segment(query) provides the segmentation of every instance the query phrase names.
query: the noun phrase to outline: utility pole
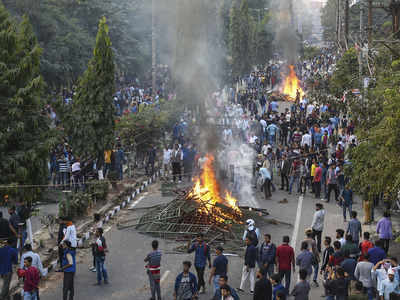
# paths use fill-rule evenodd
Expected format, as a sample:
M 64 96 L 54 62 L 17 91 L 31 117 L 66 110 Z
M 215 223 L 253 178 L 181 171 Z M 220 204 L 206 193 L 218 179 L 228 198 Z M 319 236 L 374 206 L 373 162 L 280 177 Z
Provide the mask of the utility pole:
M 348 43 L 349 25 L 349 0 L 345 0 L 345 43 L 346 51 L 348 48 Z
M 363 44 L 363 8 L 361 0 L 360 2 L 360 29 L 360 43 Z
M 154 97 L 156 94 L 156 0 L 152 0 L 152 96 Z
M 338 46 L 340 43 L 340 4 L 341 6 L 340 0 L 337 0 L 337 6 L 336 23 L 336 39 Z
M 372 48 L 372 7 L 373 9 L 372 3 L 373 5 L 372 0 L 368 0 L 368 49 Z

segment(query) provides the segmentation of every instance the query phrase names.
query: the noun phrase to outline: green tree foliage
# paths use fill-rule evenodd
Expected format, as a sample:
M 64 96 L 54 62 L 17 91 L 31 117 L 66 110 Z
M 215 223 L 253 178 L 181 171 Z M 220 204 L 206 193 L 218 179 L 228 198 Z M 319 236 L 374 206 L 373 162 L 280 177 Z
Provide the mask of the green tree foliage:
M 15 22 L 6 11 L 4 7 L 0 2 L 0 51 L 1 55 L 0 64 L 0 122 L 1 126 L 0 137 L 0 151 L 1 155 L 0 168 L 1 175 L 0 184 L 31 185 L 46 184 L 47 178 L 47 162 L 50 139 L 48 139 L 49 125 L 47 116 L 44 112 L 43 90 L 44 84 L 39 72 L 39 64 L 42 51 L 37 42 L 27 18 L 23 18 L 21 23 Z M 2 190 L 1 193 L 8 193 L 12 196 L 27 201 L 36 201 L 40 195 L 40 191 L 35 189 L 18 188 L 9 190 Z
M 359 87 L 359 67 L 356 50 L 353 47 L 346 52 L 338 62 L 336 66 L 336 70 L 333 75 L 330 83 L 330 87 L 331 93 L 337 97 L 342 97 L 343 93 L 347 90 Z
M 105 17 L 102 17 L 99 23 L 98 31 L 96 39 L 96 44 L 92 58 L 89 62 L 88 67 L 83 76 L 80 78 L 76 96 L 73 103 L 72 109 L 65 123 L 67 127 L 67 132 L 71 139 L 71 143 L 76 153 L 86 156 L 101 158 L 105 149 L 110 149 L 114 135 L 114 113 L 113 96 L 115 89 L 115 83 L 114 79 L 115 69 L 111 44 Z
M 97 30 L 98 21 L 103 15 L 108 18 L 110 26 L 110 36 L 113 46 L 117 72 L 132 79 L 150 68 L 150 55 L 151 13 L 150 6 L 152 1 L 138 0 L 106 1 L 102 0 L 39 0 L 4 0 L 5 7 L 10 10 L 12 14 L 17 16 L 28 15 L 41 46 L 44 50 L 41 60 L 41 72 L 50 87 L 72 85 L 84 71 L 92 52 Z
M 241 52 L 240 29 L 240 21 L 241 23 L 240 15 L 240 11 L 234 4 L 231 9 L 230 16 L 229 44 L 231 60 L 232 72 L 232 78 L 238 78 L 241 74 L 241 70 L 240 61 L 242 53 Z
M 124 115 L 118 123 L 116 127 L 121 138 L 121 142 L 125 145 L 129 145 L 133 151 L 146 153 L 150 147 L 157 146 L 164 146 L 160 144 L 164 141 L 164 133 L 172 130 L 174 124 L 182 112 L 184 105 L 178 105 L 177 100 L 172 100 L 166 101 L 161 98 L 160 103 L 144 107 L 139 113 Z
M 377 85 L 365 106 L 363 118 L 368 120 L 368 122 L 362 123 L 357 133 L 361 142 L 352 152 L 353 170 L 352 182 L 353 186 L 360 190 L 368 190 L 370 194 L 377 194 L 381 192 L 387 192 L 396 195 L 400 188 L 400 174 L 398 171 L 400 167 L 400 133 L 398 129 L 400 126 L 400 96 L 398 92 L 398 87 L 400 84 L 400 60 L 395 60 L 385 73 L 379 76 Z

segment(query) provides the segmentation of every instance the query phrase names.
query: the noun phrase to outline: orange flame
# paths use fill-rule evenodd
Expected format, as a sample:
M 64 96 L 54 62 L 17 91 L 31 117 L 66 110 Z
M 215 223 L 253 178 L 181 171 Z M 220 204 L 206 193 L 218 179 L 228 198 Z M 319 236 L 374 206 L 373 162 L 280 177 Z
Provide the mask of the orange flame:
M 285 81 L 283 87 L 283 94 L 288 95 L 292 100 L 296 99 L 297 91 L 299 91 L 300 95 L 300 99 L 303 97 L 304 93 L 300 85 L 300 81 L 297 76 L 293 65 L 289 65 L 290 70 L 289 74 L 285 79 Z
M 225 214 L 219 207 L 215 206 L 216 203 L 220 203 L 232 209 L 239 215 L 241 215 L 241 211 L 237 205 L 237 201 L 229 192 L 225 190 L 225 198 L 222 198 L 220 194 L 220 188 L 218 183 L 216 179 L 215 173 L 213 167 L 214 160 L 214 156 L 210 154 L 206 154 L 206 162 L 204 163 L 202 172 L 200 176 L 194 179 L 194 186 L 192 190 L 189 194 L 190 197 L 193 197 L 198 199 L 204 203 L 204 209 L 201 211 L 208 214 L 212 211 L 218 210 L 216 215 L 224 215 L 224 219 L 216 216 L 216 220 L 219 222 L 225 222 L 225 219 L 229 219 L 231 216 Z

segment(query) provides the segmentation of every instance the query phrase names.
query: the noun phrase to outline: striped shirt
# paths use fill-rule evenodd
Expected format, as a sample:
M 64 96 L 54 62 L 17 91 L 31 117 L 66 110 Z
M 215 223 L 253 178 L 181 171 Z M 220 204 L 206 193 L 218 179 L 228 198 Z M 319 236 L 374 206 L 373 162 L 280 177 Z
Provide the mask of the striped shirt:
M 147 267 L 148 272 L 152 274 L 153 278 L 156 282 L 159 282 L 160 280 L 160 271 L 161 257 L 162 255 L 160 251 L 156 250 L 151 252 L 146 256 L 145 261 L 146 263 L 147 261 L 146 269 Z

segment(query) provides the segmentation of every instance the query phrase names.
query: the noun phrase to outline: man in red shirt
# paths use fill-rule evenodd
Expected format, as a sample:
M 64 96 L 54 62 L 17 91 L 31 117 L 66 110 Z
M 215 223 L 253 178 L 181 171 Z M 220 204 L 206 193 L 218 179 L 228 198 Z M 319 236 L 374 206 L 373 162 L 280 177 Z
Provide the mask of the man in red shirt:
M 283 244 L 277 247 L 276 254 L 276 259 L 275 257 L 278 272 L 282 280 L 284 276 L 285 278 L 285 288 L 287 293 L 289 292 L 290 286 L 291 275 L 291 271 L 295 272 L 295 265 L 294 252 L 293 248 L 289 245 L 289 237 L 284 235 L 283 240 Z
M 318 199 L 320 198 L 321 187 L 322 171 L 321 165 L 317 164 L 319 165 L 316 167 L 314 176 L 313 181 L 315 194 L 315 198 Z
M 370 240 L 370 233 L 368 232 L 364 232 L 363 234 L 364 240 L 360 243 L 361 255 L 359 259 L 359 261 L 361 261 L 365 260 L 365 256 L 368 252 L 368 250 L 374 247 L 374 245 Z
M 24 270 L 24 287 L 23 285 L 24 293 L 24 300 L 37 300 L 38 292 L 38 286 L 40 278 L 40 276 L 39 272 L 37 268 L 32 266 L 32 257 L 29 256 L 24 259 L 25 272 Z

